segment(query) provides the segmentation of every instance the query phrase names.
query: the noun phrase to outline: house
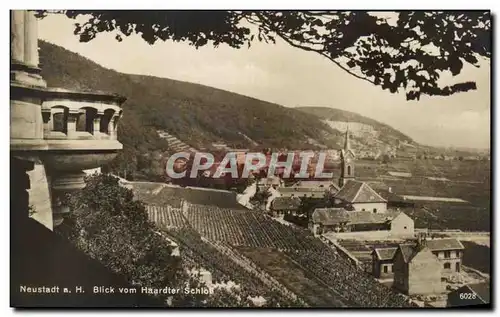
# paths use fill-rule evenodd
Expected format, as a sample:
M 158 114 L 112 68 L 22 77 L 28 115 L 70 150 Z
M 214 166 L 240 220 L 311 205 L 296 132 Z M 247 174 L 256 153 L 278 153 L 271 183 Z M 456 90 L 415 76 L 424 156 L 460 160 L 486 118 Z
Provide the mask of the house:
M 473 306 L 480 305 L 485 305 L 490 304 L 490 298 L 491 292 L 489 283 L 479 283 L 475 284 L 468 284 L 461 287 L 453 291 L 448 294 L 447 303 L 447 307 Z
M 335 207 L 337 208 L 316 208 L 310 218 L 310 223 L 309 227 L 314 234 L 330 232 L 330 231 L 337 232 L 375 231 L 386 231 L 394 236 L 401 236 L 412 237 L 414 234 L 414 221 L 402 212 L 392 211 L 381 214 L 375 214 L 371 212 L 363 211 L 348 211 L 343 208 Z
M 340 189 L 336 183 L 332 180 L 301 180 L 297 182 L 291 187 L 306 188 L 324 188 L 325 190 L 329 190 L 334 193 L 338 192 Z
M 312 214 L 309 220 L 309 228 L 314 235 L 319 235 L 328 232 L 332 231 L 336 232 L 343 231 L 347 231 L 347 225 L 349 221 L 349 213 L 345 209 L 341 208 L 316 208 Z
M 463 255 L 463 245 L 456 239 L 429 239 L 427 240 L 423 240 L 419 243 L 424 243 L 427 249 L 431 252 L 441 265 L 441 278 L 445 278 L 458 275 L 461 270 L 461 263 Z M 377 248 L 372 252 L 373 266 L 373 275 L 377 277 L 385 277 L 389 276 L 391 266 L 395 265 L 395 257 L 397 248 Z M 407 246 L 416 246 L 413 244 L 407 244 Z M 389 258 L 392 253 L 393 257 Z
M 289 214 L 296 215 L 301 205 L 301 201 L 300 198 L 294 197 L 277 197 L 272 201 L 271 206 L 271 210 L 274 215 L 282 215 Z
M 396 252 L 397 248 L 393 247 L 394 248 L 375 248 L 372 252 L 372 274 L 377 278 L 393 278 L 394 273 L 393 272 L 394 256 Z
M 415 245 L 402 244 L 398 246 L 394 255 L 393 274 L 394 278 L 393 287 L 405 294 L 410 295 L 423 295 L 438 294 L 444 292 L 444 286 L 441 281 L 442 271 L 442 266 L 440 262 L 432 252 L 425 244 L 425 240 L 421 240 Z
M 324 199 L 328 191 L 327 189 L 320 187 L 280 187 L 278 189 L 282 197 L 292 197 L 305 198 Z
M 384 230 L 389 231 L 392 235 L 403 236 L 414 236 L 414 221 L 403 212 L 395 211 L 389 211 L 382 214 L 374 213 L 366 211 L 358 211 L 356 212 L 349 212 L 350 220 L 348 224 L 348 231 L 367 231 Z
M 348 180 L 344 186 L 334 195 L 335 203 L 343 207 L 348 210 L 361 211 L 369 211 L 375 213 L 385 213 L 387 210 L 387 201 L 382 197 L 366 183 L 364 182 L 353 180 Z
M 463 255 L 464 247 L 462 243 L 458 240 L 449 238 L 447 239 L 430 239 L 426 240 L 427 246 L 431 251 L 438 259 L 442 266 L 442 277 L 449 277 L 458 275 L 460 273 Z

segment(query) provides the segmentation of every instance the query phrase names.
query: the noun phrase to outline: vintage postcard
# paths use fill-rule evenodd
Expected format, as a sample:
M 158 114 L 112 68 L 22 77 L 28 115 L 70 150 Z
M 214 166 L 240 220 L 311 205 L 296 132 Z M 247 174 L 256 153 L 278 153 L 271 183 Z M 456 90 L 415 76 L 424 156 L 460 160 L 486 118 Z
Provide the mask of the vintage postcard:
M 491 16 L 489 11 L 139 11 L 11 10 L 11 50 L 10 61 L 10 294 L 12 307 L 105 307 L 386 308 L 444 308 L 491 307 L 491 78 Z

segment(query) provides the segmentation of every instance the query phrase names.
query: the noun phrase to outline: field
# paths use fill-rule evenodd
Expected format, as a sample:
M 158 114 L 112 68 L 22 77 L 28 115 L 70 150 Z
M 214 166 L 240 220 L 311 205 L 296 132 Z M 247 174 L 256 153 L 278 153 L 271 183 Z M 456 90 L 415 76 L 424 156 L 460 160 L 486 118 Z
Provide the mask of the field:
M 324 283 L 316 279 L 307 276 L 307 271 L 305 271 L 284 254 L 271 249 L 258 249 L 245 247 L 241 247 L 237 250 L 245 255 L 287 287 L 293 292 L 303 298 L 309 303 L 315 307 L 343 307 L 347 306 L 339 300 L 340 296 L 336 294 Z
M 181 255 L 191 267 L 201 266 L 215 273 L 213 277 L 222 282 L 233 280 L 245 286 L 245 293 L 254 296 L 261 295 L 265 298 L 272 296 L 265 291 L 269 281 L 274 280 L 274 285 L 283 285 L 276 288 L 281 298 L 290 301 L 291 297 L 287 294 L 291 292 L 308 305 L 316 307 L 338 307 L 344 305 L 351 307 L 404 307 L 409 305 L 405 297 L 376 282 L 373 278 L 336 253 L 337 252 L 312 235 L 308 230 L 282 224 L 263 214 L 254 211 L 234 210 L 212 206 L 190 205 L 186 212 L 182 212 L 178 209 L 165 206 L 148 206 L 149 217 L 154 222 L 180 245 Z M 252 262 L 245 265 L 246 269 L 241 266 L 245 258 Z M 254 273 L 247 271 L 250 266 Z
M 458 229 L 466 231 L 490 231 L 490 197 L 491 193 L 490 184 L 491 170 L 489 161 L 428 160 L 400 161 L 396 160 L 385 164 L 375 161 L 360 161 L 356 161 L 356 174 L 359 179 L 369 182 L 376 189 L 385 189 L 390 186 L 394 193 L 401 195 L 407 195 L 460 198 L 468 202 L 466 203 L 439 202 L 421 201 L 416 204 L 416 209 L 403 210 L 415 219 L 416 227 L 429 227 L 433 229 Z M 407 172 L 412 174 L 411 178 L 404 177 L 400 178 L 389 176 L 388 171 Z M 428 179 L 433 177 L 439 180 Z

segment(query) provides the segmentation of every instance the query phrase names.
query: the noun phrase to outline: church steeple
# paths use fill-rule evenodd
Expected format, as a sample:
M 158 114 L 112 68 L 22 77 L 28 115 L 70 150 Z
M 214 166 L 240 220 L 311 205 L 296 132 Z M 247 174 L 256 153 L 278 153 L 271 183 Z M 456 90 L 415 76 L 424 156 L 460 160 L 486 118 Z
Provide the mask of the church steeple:
M 351 148 L 350 147 L 349 128 L 349 123 L 347 123 L 347 127 L 345 135 L 344 151 L 348 152 Z
M 344 147 L 341 152 L 341 176 L 339 180 L 339 187 L 343 187 L 347 181 L 354 178 L 354 163 L 355 157 L 353 152 L 350 146 L 349 125 L 347 122 L 347 130 L 346 128 Z

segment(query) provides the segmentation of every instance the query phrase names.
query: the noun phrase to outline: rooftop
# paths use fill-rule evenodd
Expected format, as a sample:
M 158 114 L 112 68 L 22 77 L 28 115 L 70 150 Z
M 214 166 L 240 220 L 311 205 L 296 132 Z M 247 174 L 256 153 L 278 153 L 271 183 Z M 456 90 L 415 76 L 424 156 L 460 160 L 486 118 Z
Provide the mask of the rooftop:
M 414 245 L 410 244 L 400 244 L 398 248 L 402 254 L 403 260 L 405 263 L 409 263 L 413 258 L 413 257 L 421 251 L 422 250 L 418 248 Z
M 396 246 L 392 248 L 377 248 L 373 251 L 379 260 L 392 260 L 397 250 Z
M 300 206 L 301 202 L 300 198 L 294 197 L 276 197 L 272 202 L 272 207 L 270 207 L 274 210 L 297 210 Z
M 344 222 L 355 225 L 358 224 L 381 224 L 390 222 L 401 214 L 403 212 L 395 211 L 389 211 L 385 213 L 374 213 L 367 211 L 363 211 L 349 212 L 343 208 L 316 208 L 312 215 L 312 221 L 315 223 L 320 223 L 324 225 L 331 225 L 339 223 Z
M 278 190 L 281 192 L 289 192 L 287 193 L 294 192 L 324 192 L 327 190 L 323 187 L 280 187 Z
M 346 222 L 349 222 L 349 213 L 345 209 L 341 208 L 317 208 L 313 213 L 311 218 L 312 218 L 313 223 L 320 223 L 323 225 L 333 225 Z
M 485 304 L 490 303 L 490 287 L 489 283 L 478 283 L 474 284 L 470 284 L 466 285 L 465 286 L 478 295 L 478 296 Z
M 456 239 L 450 238 L 446 239 L 430 239 L 426 240 L 426 245 L 429 249 L 433 251 L 450 250 L 462 250 L 465 248 L 464 247 L 460 241 Z
M 367 183 L 353 180 L 349 180 L 339 191 L 334 197 L 350 203 L 369 203 L 388 202 L 371 188 Z
M 339 190 L 338 186 L 331 180 L 329 179 L 327 180 L 301 180 L 295 183 L 293 187 L 305 188 L 304 187 L 308 188 L 312 187 L 321 188 L 328 188 L 333 187 L 338 190 Z
M 383 223 L 390 222 L 398 216 L 402 212 L 394 211 L 388 211 L 384 213 L 373 213 L 369 211 L 358 211 L 350 213 L 350 224 L 370 224 Z

